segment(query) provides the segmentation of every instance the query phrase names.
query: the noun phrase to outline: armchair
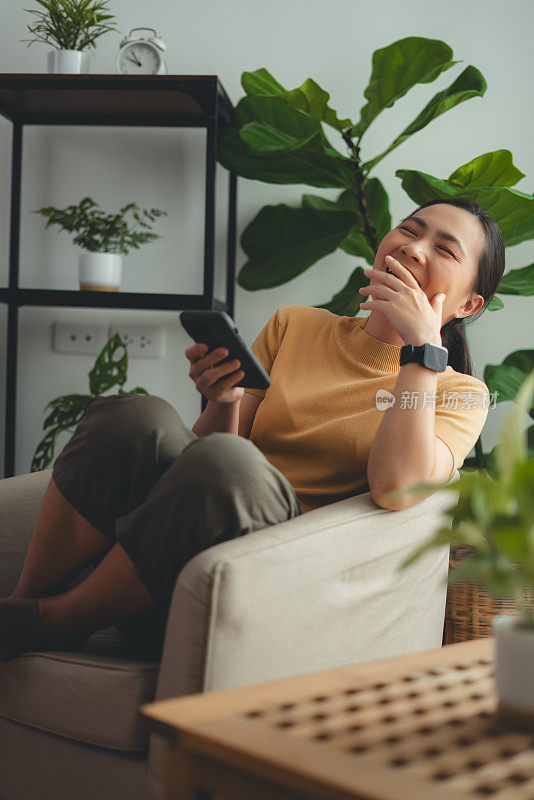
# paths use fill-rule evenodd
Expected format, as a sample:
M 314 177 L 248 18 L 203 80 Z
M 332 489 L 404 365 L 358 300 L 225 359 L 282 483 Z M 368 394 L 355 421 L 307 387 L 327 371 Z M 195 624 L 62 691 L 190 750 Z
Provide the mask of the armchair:
M 430 552 L 404 572 L 396 570 L 404 558 L 446 520 L 442 513 L 451 503 L 450 493 L 438 492 L 412 507 L 398 512 L 378 508 L 367 493 L 337 502 L 275 526 L 212 547 L 192 558 L 178 576 L 171 605 L 161 663 L 137 659 L 113 627 L 92 636 L 82 652 L 56 651 L 28 653 L 0 665 L 0 799 L 5 800 L 109 800 L 118 796 L 146 800 L 163 798 L 163 746 L 157 734 L 147 735 L 138 712 L 139 706 L 154 699 L 211 691 L 438 647 L 442 642 L 449 546 Z M 14 588 L 51 470 L 0 480 L 0 596 L 7 596 Z

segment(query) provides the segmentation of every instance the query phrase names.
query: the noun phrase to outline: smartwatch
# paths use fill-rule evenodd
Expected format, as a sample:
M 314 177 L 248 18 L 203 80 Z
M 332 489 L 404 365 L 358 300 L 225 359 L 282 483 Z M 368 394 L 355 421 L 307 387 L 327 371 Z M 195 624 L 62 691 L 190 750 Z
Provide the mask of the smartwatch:
M 400 365 L 413 362 L 437 372 L 444 372 L 447 366 L 448 358 L 448 351 L 446 347 L 430 343 L 425 343 L 424 345 L 416 346 L 407 344 L 401 348 L 400 355 Z

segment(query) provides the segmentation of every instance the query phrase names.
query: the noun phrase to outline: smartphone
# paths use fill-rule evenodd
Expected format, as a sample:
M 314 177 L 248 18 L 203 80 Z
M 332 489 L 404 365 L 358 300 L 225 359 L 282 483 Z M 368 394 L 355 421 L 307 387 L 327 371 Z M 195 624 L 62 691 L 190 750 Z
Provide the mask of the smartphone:
M 182 326 L 195 342 L 207 344 L 210 352 L 219 347 L 225 347 L 229 352 L 229 356 L 219 360 L 218 364 L 237 358 L 241 363 L 240 369 L 244 370 L 244 377 L 235 385 L 241 387 L 266 390 L 270 385 L 270 380 L 269 376 L 251 349 L 242 338 L 232 318 L 224 312 L 212 310 L 193 310 L 181 312 L 179 316 Z

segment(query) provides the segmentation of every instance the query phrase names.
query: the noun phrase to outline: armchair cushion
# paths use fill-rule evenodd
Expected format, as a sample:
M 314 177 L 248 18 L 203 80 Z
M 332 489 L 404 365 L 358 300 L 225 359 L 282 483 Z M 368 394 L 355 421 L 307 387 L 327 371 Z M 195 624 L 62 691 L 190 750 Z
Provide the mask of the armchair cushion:
M 87 644 L 84 652 L 55 651 L 27 653 L 12 661 L 0 663 L 0 716 L 21 724 L 96 746 L 126 751 L 146 751 L 148 744 L 148 734 L 142 726 L 138 711 L 140 704 L 153 701 L 160 663 L 132 659 L 127 645 L 112 628 L 94 635 Z

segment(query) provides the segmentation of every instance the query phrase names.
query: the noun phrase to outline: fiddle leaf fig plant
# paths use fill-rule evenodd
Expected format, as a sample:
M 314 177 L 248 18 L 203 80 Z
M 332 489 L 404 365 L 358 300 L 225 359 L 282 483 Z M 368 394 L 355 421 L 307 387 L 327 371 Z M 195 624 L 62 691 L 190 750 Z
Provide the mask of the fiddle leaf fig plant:
M 284 203 L 264 206 L 245 228 L 239 241 L 247 259 L 238 273 L 238 284 L 249 292 L 273 288 L 293 280 L 326 256 L 339 250 L 361 261 L 351 268 L 343 287 L 332 287 L 332 297 L 318 306 L 340 315 L 357 315 L 362 299 L 357 290 L 367 283 L 361 262 L 372 265 L 380 242 L 392 225 L 388 192 L 380 179 L 371 174 L 378 164 L 443 114 L 469 100 L 483 98 L 488 85 L 477 67 L 469 65 L 444 89 L 436 93 L 406 128 L 392 138 L 391 144 L 380 153 L 364 161 L 361 153 L 362 142 L 375 120 L 418 84 L 430 84 L 462 62 L 453 59 L 453 50 L 442 40 L 408 36 L 373 52 L 371 74 L 357 122 L 341 115 L 331 105 L 329 93 L 310 77 L 296 88 L 287 88 L 265 68 L 242 73 L 241 81 L 244 92 L 229 123 L 218 131 L 218 160 L 224 167 L 241 177 L 276 184 L 300 184 L 337 191 L 337 196 L 305 193 L 297 206 Z M 474 200 L 493 217 L 500 227 L 506 248 L 534 239 L 534 195 L 513 188 L 525 175 L 514 165 L 512 153 L 505 148 L 480 155 L 459 166 L 444 178 L 413 169 L 397 169 L 395 173 L 407 195 L 418 204 L 437 199 L 461 196 Z M 498 402 L 517 390 L 518 382 L 534 364 L 534 351 L 524 350 L 508 355 L 502 365 L 488 365 L 489 391 L 506 387 Z M 507 271 L 487 308 L 493 312 L 504 307 L 502 296 L 513 294 L 526 297 L 534 294 L 534 264 Z M 476 456 L 465 464 L 486 465 L 480 438 L 475 445 Z
M 73 240 L 76 245 L 89 252 L 102 252 L 126 255 L 130 249 L 139 249 L 142 244 L 149 243 L 161 237 L 151 231 L 152 225 L 156 218 L 168 213 L 158 209 L 140 209 L 136 203 L 130 202 L 113 215 L 97 210 L 98 205 L 91 197 L 85 197 L 76 205 L 71 205 L 62 210 L 51 206 L 41 208 L 33 212 L 47 218 L 46 228 L 56 224 L 61 230 L 75 234 Z
M 89 405 L 110 389 L 118 385 L 118 394 L 148 394 L 147 390 L 139 386 L 127 392 L 121 388 L 127 381 L 128 358 L 126 345 L 118 334 L 114 334 L 97 357 L 93 368 L 89 374 L 89 394 L 73 394 L 62 396 L 50 401 L 45 407 L 44 411 L 51 410 L 43 424 L 43 429 L 47 432 L 36 447 L 31 466 L 31 472 L 44 470 L 53 460 L 55 447 L 58 436 L 65 431 L 72 433 L 85 414 Z
M 495 471 L 477 470 L 466 470 L 457 481 L 437 486 L 442 491 L 448 491 L 458 495 L 457 502 L 446 513 L 451 519 L 450 527 L 444 526 L 404 561 L 401 569 L 416 561 L 422 554 L 433 548 L 445 545 L 469 545 L 474 551 L 449 571 L 449 582 L 470 581 L 501 597 L 509 597 L 516 605 L 522 626 L 534 630 L 534 463 L 534 457 L 530 454 L 524 427 L 524 414 L 530 412 L 534 398 L 534 369 L 520 386 L 516 399 L 516 404 L 502 427 L 495 455 Z M 390 494 L 390 498 L 413 494 L 427 494 L 432 484 L 419 484 L 413 487 Z

